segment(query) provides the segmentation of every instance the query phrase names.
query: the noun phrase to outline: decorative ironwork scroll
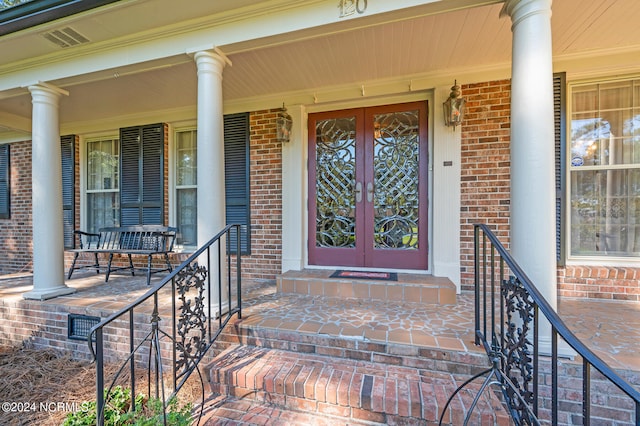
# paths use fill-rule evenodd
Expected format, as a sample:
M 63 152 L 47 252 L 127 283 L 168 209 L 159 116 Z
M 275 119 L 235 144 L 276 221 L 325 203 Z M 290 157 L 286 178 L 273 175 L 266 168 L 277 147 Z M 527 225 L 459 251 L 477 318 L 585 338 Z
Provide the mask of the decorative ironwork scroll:
M 375 175 L 374 188 L 385 188 L 374 192 L 375 223 L 375 233 L 374 242 L 376 248 L 417 249 L 420 243 L 418 239 L 419 213 L 419 110 L 374 115 L 374 159 Z
M 316 126 L 316 221 L 316 247 L 355 247 L 355 185 L 356 173 L 355 143 L 356 121 L 355 117 L 331 119 L 319 121 Z
M 207 315 L 204 296 L 207 273 L 207 269 L 195 263 L 189 265 L 176 276 L 176 288 L 179 300 L 177 322 L 177 333 L 176 350 L 178 355 L 176 361 L 176 369 L 179 377 L 195 367 L 206 351 L 208 346 L 206 337 L 207 329 Z
M 531 424 L 529 413 L 534 401 L 533 382 L 533 351 L 534 347 L 532 339 L 535 310 L 535 303 L 520 281 L 513 276 L 506 280 L 502 281 L 501 292 L 505 314 L 505 328 L 501 346 L 502 358 L 502 370 L 514 387 L 505 387 L 506 396 L 509 401 L 509 407 L 516 416 L 524 424 Z

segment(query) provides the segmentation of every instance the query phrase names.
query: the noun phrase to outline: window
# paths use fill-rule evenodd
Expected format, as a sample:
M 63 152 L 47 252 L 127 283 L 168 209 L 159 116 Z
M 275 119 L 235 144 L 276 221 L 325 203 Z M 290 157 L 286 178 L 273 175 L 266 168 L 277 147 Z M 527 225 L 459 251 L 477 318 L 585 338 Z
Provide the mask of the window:
M 119 226 L 119 140 L 114 138 L 88 141 L 87 144 L 87 231 L 94 232 L 105 226 Z
M 0 219 L 10 219 L 10 145 L 0 145 Z
M 225 115 L 224 120 L 226 224 L 236 223 L 243 225 L 241 231 L 241 250 L 244 255 L 250 253 L 249 174 L 249 114 L 244 113 Z M 178 242 L 187 246 L 195 246 L 197 242 L 197 134 L 196 130 L 178 130 L 175 136 L 175 160 L 176 180 L 175 184 L 176 198 L 176 222 L 180 235 Z M 232 235 L 230 243 L 231 251 L 235 250 L 236 245 L 235 236 Z
M 570 253 L 574 256 L 602 256 L 621 257 L 640 256 L 640 79 L 574 85 L 571 94 L 570 147 L 568 163 L 569 168 L 570 226 Z
M 179 230 L 178 244 L 182 244 L 186 246 L 196 246 L 197 242 L 197 163 L 196 130 L 185 130 L 176 133 L 175 151 L 176 165 L 176 225 Z

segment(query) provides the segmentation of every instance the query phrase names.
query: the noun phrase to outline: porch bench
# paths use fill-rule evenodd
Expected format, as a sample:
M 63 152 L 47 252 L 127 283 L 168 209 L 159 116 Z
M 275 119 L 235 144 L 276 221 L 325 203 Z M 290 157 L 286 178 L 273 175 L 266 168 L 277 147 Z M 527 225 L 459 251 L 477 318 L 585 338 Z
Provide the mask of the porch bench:
M 100 273 L 99 254 L 108 254 L 108 260 L 105 281 L 107 283 L 111 272 L 129 269 L 134 277 L 135 270 L 132 259 L 134 255 L 147 257 L 147 265 L 146 269 L 147 285 L 149 285 L 151 274 L 165 271 L 172 272 L 172 267 L 169 257 L 173 250 L 175 240 L 177 233 L 177 228 L 158 225 L 138 225 L 134 226 L 112 227 L 101 228 L 98 233 L 92 233 L 76 230 L 75 234 L 79 236 L 80 244 L 79 248 L 71 250 L 74 254 L 74 258 L 68 273 L 69 280 L 75 270 L 85 268 L 95 268 L 96 272 Z M 129 266 L 115 267 L 111 266 L 114 254 L 128 255 Z M 88 253 L 93 255 L 95 264 L 91 265 L 76 266 L 79 254 Z M 166 268 L 152 268 L 152 260 L 154 256 L 163 256 L 166 263 Z

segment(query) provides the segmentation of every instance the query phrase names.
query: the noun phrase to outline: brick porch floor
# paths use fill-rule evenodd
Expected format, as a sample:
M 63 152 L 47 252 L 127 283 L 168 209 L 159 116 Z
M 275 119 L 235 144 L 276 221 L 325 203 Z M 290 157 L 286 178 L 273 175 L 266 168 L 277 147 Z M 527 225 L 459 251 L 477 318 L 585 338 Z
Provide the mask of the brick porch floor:
M 286 294 L 278 293 L 274 283 L 245 283 L 242 326 L 254 328 L 258 333 L 300 333 L 310 339 L 342 338 L 351 341 L 389 346 L 410 345 L 427 350 L 456 351 L 462 357 L 480 358 L 484 352 L 473 344 L 473 295 L 469 293 L 458 294 L 456 304 L 442 305 L 395 301 L 391 303 L 379 300 L 341 299 L 317 295 Z M 104 276 L 87 272 L 67 281 L 67 285 L 76 289 L 76 293 L 44 301 L 24 301 L 21 295 L 31 289 L 31 275 L 0 277 L 0 310 L 3 314 L 0 323 L 0 343 L 8 343 L 7 330 L 17 330 L 26 324 L 7 326 L 11 318 L 5 314 L 15 307 L 34 310 L 44 305 L 55 305 L 55 311 L 61 313 L 85 313 L 104 317 L 134 300 L 148 290 L 143 277 L 114 275 L 108 283 L 104 283 Z M 563 299 L 558 302 L 558 309 L 568 326 L 604 360 L 616 369 L 640 372 L 640 304 L 633 302 L 619 302 Z M 273 424 L 325 424 L 309 412 L 294 420 L 290 414 L 276 406 L 269 406 L 246 400 L 219 397 L 208 401 L 208 418 L 212 420 L 223 414 L 227 419 L 238 418 L 225 424 L 253 424 L 245 419 L 264 417 L 274 420 Z M 314 354 L 331 356 L 335 348 L 330 348 L 323 354 L 320 344 L 315 343 Z M 86 344 L 69 342 L 77 350 L 86 349 Z M 36 326 L 37 318 L 25 327 Z M 300 343 L 299 350 L 304 352 L 304 344 Z M 66 321 L 66 316 L 61 319 L 59 323 Z M 225 401 L 224 408 L 218 408 Z M 65 341 L 66 334 L 60 338 Z

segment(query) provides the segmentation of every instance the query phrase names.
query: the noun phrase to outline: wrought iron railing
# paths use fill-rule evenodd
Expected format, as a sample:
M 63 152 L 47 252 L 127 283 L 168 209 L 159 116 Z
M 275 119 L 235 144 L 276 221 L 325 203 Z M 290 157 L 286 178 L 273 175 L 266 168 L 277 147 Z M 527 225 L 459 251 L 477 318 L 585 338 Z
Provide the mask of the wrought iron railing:
M 573 334 L 486 225 L 474 225 L 475 283 L 475 343 L 484 347 L 492 367 L 468 379 L 452 394 L 443 411 L 440 422 L 455 395 L 477 378 L 486 377 L 468 408 L 464 424 L 468 423 L 482 393 L 492 386 L 500 388 L 504 404 L 515 424 L 519 425 L 560 424 L 575 424 L 590 425 L 592 420 L 601 424 L 632 425 L 640 426 L 640 392 L 627 382 Z M 572 355 L 559 349 L 562 340 L 576 352 Z M 572 356 L 581 361 L 581 370 L 579 365 L 567 358 Z M 592 407 L 596 401 L 599 413 L 593 416 Z M 615 420 L 603 420 L 603 413 L 611 415 Z M 548 342 L 541 338 L 543 333 L 550 334 Z M 601 374 L 593 374 L 593 368 Z M 561 399 L 564 409 L 559 408 Z M 615 401 L 612 405 L 606 401 Z
M 97 425 L 103 426 L 105 407 L 115 387 L 123 383 L 131 389 L 130 409 L 135 410 L 137 378 L 141 372 L 146 378 L 147 397 L 153 396 L 163 404 L 163 424 L 167 419 L 166 410 L 169 403 L 178 393 L 192 373 L 196 371 L 201 381 L 202 397 L 204 402 L 204 386 L 199 364 L 235 313 L 241 319 L 241 250 L 240 225 L 229 225 L 137 300 L 113 314 L 92 328 L 88 338 L 90 351 L 96 363 L 96 389 Z M 108 361 L 118 366 L 105 388 L 105 365 Z M 237 247 L 230 247 L 232 240 Z M 201 408 L 198 421 L 202 415 Z

